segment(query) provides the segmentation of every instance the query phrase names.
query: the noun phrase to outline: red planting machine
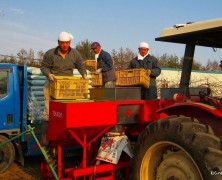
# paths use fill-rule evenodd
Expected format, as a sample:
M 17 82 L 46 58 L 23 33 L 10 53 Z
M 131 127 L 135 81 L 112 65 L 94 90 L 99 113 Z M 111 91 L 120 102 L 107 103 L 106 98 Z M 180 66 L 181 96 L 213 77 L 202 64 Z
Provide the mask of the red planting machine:
M 91 99 L 83 101 L 70 101 L 52 100 L 50 103 L 50 117 L 47 135 L 51 148 L 56 149 L 54 167 L 56 176 L 53 177 L 50 169 L 43 162 L 41 170 L 44 178 L 51 178 L 68 180 L 75 179 L 99 179 L 97 180 L 113 179 L 151 180 L 158 179 L 179 179 L 183 180 L 190 179 L 198 180 L 205 179 L 222 179 L 222 144 L 221 140 L 222 130 L 222 106 L 220 97 L 210 97 L 210 88 L 189 89 L 189 84 L 192 64 L 195 50 L 195 46 L 202 46 L 216 48 L 222 48 L 222 19 L 214 19 L 206 21 L 176 25 L 172 27 L 164 29 L 156 40 L 161 41 L 185 44 L 185 51 L 180 83 L 179 88 L 169 89 L 165 95 L 155 100 L 140 100 L 140 89 L 135 87 L 117 87 L 112 89 L 94 88 L 91 93 Z M 63 149 L 78 145 L 82 152 L 79 154 L 80 160 L 78 164 L 69 167 L 65 166 L 63 158 Z M 114 156 L 119 153 L 119 158 L 116 163 L 109 155 L 109 152 Z M 114 147 L 116 136 L 122 141 Z M 92 93 L 97 91 L 101 91 L 95 96 L 94 98 Z M 103 156 L 99 153 L 106 153 L 107 156 Z M 115 151 L 121 146 L 120 151 Z M 70 162 L 76 160 L 70 158 Z M 128 150 L 124 149 L 127 145 Z M 112 149 L 113 147 L 114 151 L 108 151 Z

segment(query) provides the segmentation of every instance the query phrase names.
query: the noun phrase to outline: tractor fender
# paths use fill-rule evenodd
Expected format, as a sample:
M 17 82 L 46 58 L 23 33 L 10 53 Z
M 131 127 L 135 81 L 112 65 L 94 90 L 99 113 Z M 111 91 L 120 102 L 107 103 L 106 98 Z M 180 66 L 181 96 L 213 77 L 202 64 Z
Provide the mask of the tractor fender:
M 222 111 L 212 106 L 206 104 L 193 102 L 181 102 L 179 103 L 174 103 L 173 105 L 167 106 L 161 106 L 161 109 L 156 112 L 160 113 L 165 112 L 166 114 L 169 110 L 170 111 L 180 108 L 190 108 L 192 107 L 194 109 L 200 109 L 204 111 L 206 111 L 216 116 L 222 117 Z
M 189 102 L 179 102 L 181 103 L 176 103 L 169 106 L 162 107 L 162 108 L 157 111 L 159 118 L 163 118 L 172 115 L 178 115 L 176 116 L 182 115 L 187 116 L 193 118 L 199 119 L 200 123 L 211 126 L 211 127 L 216 135 L 218 136 L 222 136 L 221 128 L 222 126 L 222 111 L 219 109 L 209 105 L 201 103 Z

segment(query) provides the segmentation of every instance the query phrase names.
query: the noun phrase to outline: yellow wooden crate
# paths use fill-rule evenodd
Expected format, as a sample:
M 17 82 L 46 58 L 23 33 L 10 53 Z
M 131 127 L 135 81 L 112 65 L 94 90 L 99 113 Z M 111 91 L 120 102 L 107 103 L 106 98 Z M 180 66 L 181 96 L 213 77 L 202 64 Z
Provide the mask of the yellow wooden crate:
M 86 69 L 92 72 L 96 71 L 97 69 L 97 61 L 95 60 L 85 60 L 85 63 Z
M 102 80 L 102 73 L 96 74 L 92 72 L 91 73 L 91 79 L 92 83 L 91 81 L 91 86 L 95 87 L 102 86 L 103 85 Z
M 83 99 L 87 98 L 88 92 L 88 87 L 89 81 L 80 77 L 66 76 L 55 76 L 54 81 L 50 82 L 49 95 L 56 99 Z
M 117 80 L 116 83 L 117 86 L 143 86 L 147 88 L 149 88 L 150 80 L 150 72 L 146 70 L 141 68 L 136 68 L 138 69 L 129 69 L 116 71 Z

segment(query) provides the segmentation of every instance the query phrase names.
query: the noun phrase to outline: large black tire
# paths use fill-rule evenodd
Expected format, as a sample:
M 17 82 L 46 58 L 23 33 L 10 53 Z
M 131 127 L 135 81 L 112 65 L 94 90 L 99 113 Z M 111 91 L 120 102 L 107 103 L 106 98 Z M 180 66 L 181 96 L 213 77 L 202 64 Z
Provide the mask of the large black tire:
M 15 157 L 15 150 L 13 145 L 12 142 L 8 142 L 8 143 L 0 147 L 0 173 L 4 172 L 7 168 L 9 168 L 14 161 Z M 7 141 L 9 139 L 2 135 L 0 135 L 0 144 Z
M 222 180 L 222 146 L 221 139 L 215 136 L 212 130 L 209 126 L 199 123 L 195 118 L 194 120 L 188 117 L 180 116 L 170 116 L 149 124 L 145 130 L 140 135 L 134 149 L 134 156 L 131 163 L 131 168 L 132 172 L 131 177 L 132 180 L 188 180 L 212 180 Z

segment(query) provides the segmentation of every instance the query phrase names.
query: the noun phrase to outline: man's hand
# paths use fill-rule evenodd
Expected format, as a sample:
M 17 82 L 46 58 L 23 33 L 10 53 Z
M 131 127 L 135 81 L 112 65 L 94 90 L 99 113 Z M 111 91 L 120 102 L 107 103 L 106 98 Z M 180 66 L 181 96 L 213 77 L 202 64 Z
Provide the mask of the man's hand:
M 54 74 L 49 74 L 48 77 L 50 81 L 54 81 Z
M 87 74 L 84 74 L 83 77 L 84 79 L 88 79 L 87 76 Z
M 149 69 L 147 69 L 148 74 L 150 75 L 151 74 L 151 70 Z
M 102 70 L 102 68 L 100 68 L 96 70 L 95 73 L 95 74 L 99 74 Z

